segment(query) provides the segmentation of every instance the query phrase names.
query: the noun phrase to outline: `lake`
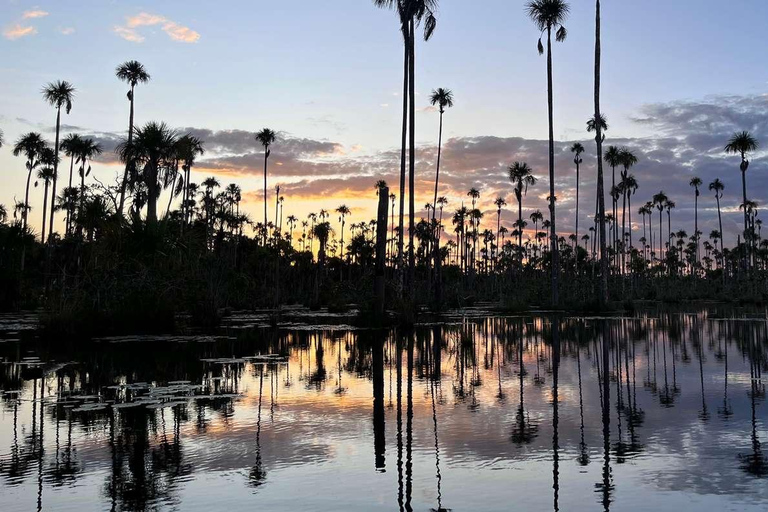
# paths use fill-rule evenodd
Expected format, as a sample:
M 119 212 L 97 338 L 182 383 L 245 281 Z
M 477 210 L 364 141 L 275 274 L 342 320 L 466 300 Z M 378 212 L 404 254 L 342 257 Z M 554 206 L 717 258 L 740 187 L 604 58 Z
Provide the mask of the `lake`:
M 233 313 L 216 335 L 128 336 L 77 342 L 36 338 L 34 314 L 0 317 L 0 511 L 117 511 L 152 510 L 393 511 L 548 511 L 678 511 L 682 510 L 765 511 L 768 507 L 768 458 L 762 445 L 768 440 L 768 409 L 762 372 L 768 368 L 768 325 L 765 312 L 714 307 L 685 312 L 659 308 L 623 317 L 585 317 L 546 313 L 504 316 L 480 308 L 451 312 L 433 323 L 418 325 L 411 331 L 354 329 L 346 316 L 289 309 L 278 329 L 268 328 L 266 313 Z

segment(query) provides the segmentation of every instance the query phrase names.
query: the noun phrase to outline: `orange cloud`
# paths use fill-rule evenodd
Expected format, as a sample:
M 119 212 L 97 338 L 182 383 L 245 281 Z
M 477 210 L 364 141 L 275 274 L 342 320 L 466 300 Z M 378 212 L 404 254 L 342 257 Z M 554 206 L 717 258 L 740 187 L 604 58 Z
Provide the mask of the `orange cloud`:
M 24 12 L 22 16 L 23 19 L 29 19 L 36 18 L 45 17 L 49 15 L 49 13 L 45 11 L 37 9 L 33 10 L 29 10 Z
M 11 40 L 15 40 L 24 37 L 33 35 L 37 33 L 37 28 L 30 26 L 23 26 L 17 23 L 10 27 L 6 28 L 3 32 L 4 38 Z
M 153 14 L 142 12 L 135 16 L 127 18 L 125 26 L 115 26 L 113 30 L 119 36 L 126 40 L 139 43 L 143 42 L 145 38 L 137 30 L 139 27 L 160 25 L 163 31 L 173 40 L 186 43 L 196 43 L 201 37 L 199 33 L 188 27 L 179 24 L 160 15 Z

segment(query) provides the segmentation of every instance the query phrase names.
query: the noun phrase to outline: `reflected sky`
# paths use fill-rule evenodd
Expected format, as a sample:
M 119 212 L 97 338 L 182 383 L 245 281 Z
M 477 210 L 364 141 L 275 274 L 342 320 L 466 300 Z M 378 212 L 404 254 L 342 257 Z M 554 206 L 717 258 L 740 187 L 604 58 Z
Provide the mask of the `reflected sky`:
M 107 339 L 72 347 L 35 341 L 20 331 L 0 331 L 0 390 L 0 510 L 237 510 L 252 506 L 275 510 L 668 510 L 765 510 L 768 505 L 768 462 L 763 447 L 768 435 L 763 372 L 766 368 L 766 318 L 719 311 L 690 314 L 658 312 L 613 319 L 535 316 L 452 315 L 446 324 L 423 325 L 410 332 L 353 330 L 337 327 L 319 331 L 295 325 L 274 332 L 253 325 L 252 315 L 236 315 L 217 337 Z

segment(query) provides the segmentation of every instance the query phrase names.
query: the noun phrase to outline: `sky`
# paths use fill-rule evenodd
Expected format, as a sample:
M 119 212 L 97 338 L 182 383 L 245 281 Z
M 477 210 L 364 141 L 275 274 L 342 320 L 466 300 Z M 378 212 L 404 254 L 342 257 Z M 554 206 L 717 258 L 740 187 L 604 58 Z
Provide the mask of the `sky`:
M 23 197 L 26 174 L 22 157 L 12 157 L 12 144 L 24 133 L 36 130 L 52 141 L 55 111 L 42 100 L 40 91 L 47 82 L 66 79 L 78 89 L 71 114 L 63 116 L 63 134 L 75 132 L 97 138 L 107 150 L 94 167 L 94 176 L 107 184 L 121 171 L 112 150 L 128 130 L 127 86 L 114 77 L 115 66 L 129 59 L 141 61 L 153 77 L 136 92 L 136 123 L 156 120 L 203 137 L 207 150 L 193 177 L 197 183 L 213 173 L 223 185 L 234 181 L 244 189 L 244 210 L 260 221 L 262 154 L 252 134 L 265 126 L 281 133 L 272 151 L 269 193 L 278 183 L 285 198 L 285 214 L 300 217 L 345 203 L 352 208 L 352 223 L 374 217 L 376 179 L 397 183 L 401 115 L 402 41 L 394 13 L 376 8 L 368 0 L 336 0 L 332 2 L 231 0 L 226 3 L 170 0 L 160 3 L 111 0 L 0 1 L 0 124 L 7 145 L 0 149 L 0 203 L 9 207 Z M 693 233 L 694 201 L 688 182 L 696 174 L 707 184 L 718 176 L 726 184 L 724 226 L 735 237 L 740 220 L 738 159 L 724 156 L 721 149 L 735 130 L 749 129 L 768 148 L 768 69 L 760 65 L 764 60 L 764 26 L 743 20 L 768 20 L 768 3 L 758 0 L 732 0 L 726 12 L 718 0 L 603 2 L 603 42 L 602 107 L 610 122 L 607 144 L 626 145 L 641 159 L 633 171 L 641 185 L 633 201 L 634 210 L 662 188 L 678 205 L 673 214 L 673 227 Z M 459 207 L 470 187 L 479 188 L 487 227 L 495 226 L 495 197 L 507 199 L 501 223 L 511 226 L 516 214 L 515 199 L 504 171 L 513 161 L 527 160 L 540 180 L 524 200 L 525 215 L 538 208 L 546 213 L 547 179 L 546 59 L 535 51 L 539 33 L 524 13 L 524 0 L 441 1 L 434 38 L 418 44 L 416 62 L 417 120 L 417 202 L 422 214 L 433 185 L 439 115 L 428 103 L 430 92 L 439 86 L 452 89 L 456 105 L 446 112 L 440 194 L 449 197 L 449 211 Z M 581 227 L 594 209 L 594 144 L 583 129 L 593 107 L 594 1 L 572 0 L 567 40 L 554 46 L 555 133 L 557 154 L 558 224 L 564 232 L 572 231 L 575 217 L 575 173 L 569 146 L 581 140 L 587 149 L 581 175 Z M 747 175 L 751 199 L 765 204 L 768 158 L 759 151 Z M 717 229 L 715 202 L 705 189 L 700 200 L 700 231 Z M 43 189 L 31 191 L 31 226 L 39 224 Z M 642 232 L 642 224 L 634 217 L 635 233 Z

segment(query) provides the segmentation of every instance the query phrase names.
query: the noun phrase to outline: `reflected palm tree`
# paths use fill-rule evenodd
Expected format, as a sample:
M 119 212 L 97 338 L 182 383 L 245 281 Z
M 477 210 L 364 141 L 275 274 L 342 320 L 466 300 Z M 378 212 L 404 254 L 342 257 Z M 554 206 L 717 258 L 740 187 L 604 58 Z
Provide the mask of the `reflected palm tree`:
M 518 446 L 531 444 L 538 434 L 539 426 L 531 421 L 528 413 L 525 409 L 524 402 L 524 378 L 525 374 L 524 361 L 524 340 L 521 332 L 519 343 L 519 362 L 520 366 L 519 373 L 519 405 L 517 409 L 516 415 L 511 437 L 511 441 Z
M 583 404 L 583 400 L 582 377 L 580 352 L 581 348 L 577 337 L 577 373 L 578 377 L 579 399 L 580 431 L 580 437 L 578 463 L 584 467 L 589 464 L 590 460 L 589 448 L 585 441 L 584 409 Z
M 264 370 L 264 366 L 260 364 L 259 383 L 259 393 L 257 413 L 256 449 L 256 461 L 249 474 L 249 483 L 252 487 L 257 488 L 261 486 L 265 483 L 267 475 L 266 471 L 263 467 L 260 442 L 261 426 L 261 417 L 263 390 Z

